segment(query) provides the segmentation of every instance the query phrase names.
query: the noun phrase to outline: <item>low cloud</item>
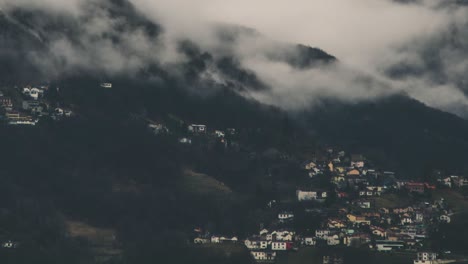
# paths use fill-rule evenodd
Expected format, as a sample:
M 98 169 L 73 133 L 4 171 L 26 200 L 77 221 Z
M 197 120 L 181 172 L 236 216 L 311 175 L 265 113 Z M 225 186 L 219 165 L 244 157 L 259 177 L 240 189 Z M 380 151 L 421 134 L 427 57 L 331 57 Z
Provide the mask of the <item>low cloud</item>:
M 75 38 L 66 32 L 54 35 L 48 44 L 54 59 L 46 59 L 37 54 L 34 60 L 50 73 L 60 75 L 63 71 L 98 67 L 106 72 L 133 74 L 151 64 L 156 64 L 177 75 L 179 67 L 191 59 L 178 48 L 181 41 L 189 40 L 197 45 L 201 53 L 207 52 L 214 60 L 225 57 L 235 58 L 241 68 L 256 75 L 270 89 L 262 90 L 249 89 L 241 90 L 243 94 L 267 104 L 271 104 L 290 110 L 298 110 L 312 106 L 324 98 L 335 98 L 349 103 L 376 99 L 397 93 L 404 93 L 430 106 L 468 117 L 468 82 L 465 76 L 468 69 L 468 8 L 451 1 L 433 0 L 405 1 L 377 0 L 329 1 L 307 0 L 250 1 L 244 0 L 229 1 L 209 0 L 186 1 L 180 0 L 129 0 L 135 8 L 135 13 L 145 18 L 134 26 L 129 25 L 130 19 L 97 7 L 105 6 L 108 2 L 89 0 L 60 1 L 56 0 L 0 0 L 0 8 L 8 12 L 19 7 L 31 10 L 45 10 L 55 15 L 66 14 L 70 23 L 79 26 L 71 33 L 80 36 Z M 277 57 L 296 52 L 294 42 L 321 48 L 339 59 L 339 63 L 318 65 L 308 68 L 300 69 Z M 214 67 L 213 61 L 200 72 L 200 77 L 224 85 L 230 81 L 227 76 Z M 160 29 L 148 28 L 144 21 L 154 21 Z M 126 3 L 122 0 L 112 0 L 113 4 Z M 155 30 L 160 30 L 155 38 L 150 32 Z

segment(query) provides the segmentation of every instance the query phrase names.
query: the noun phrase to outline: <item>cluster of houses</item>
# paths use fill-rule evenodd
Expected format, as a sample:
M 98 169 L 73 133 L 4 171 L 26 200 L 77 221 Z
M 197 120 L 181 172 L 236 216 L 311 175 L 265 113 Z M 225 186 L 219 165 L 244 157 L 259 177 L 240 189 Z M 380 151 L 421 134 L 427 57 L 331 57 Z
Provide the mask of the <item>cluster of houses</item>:
M 35 119 L 30 115 L 22 113 L 16 110 L 15 106 L 11 97 L 5 96 L 3 94 L 0 94 L 0 106 L 4 112 L 4 120 L 10 125 L 34 125 L 37 123 L 37 119 Z
M 8 125 L 25 125 L 34 126 L 39 122 L 39 118 L 45 116 L 49 116 L 54 120 L 59 120 L 66 117 L 70 117 L 74 114 L 71 110 L 58 107 L 56 108 L 51 108 L 45 95 L 49 88 L 47 85 L 41 85 L 43 86 L 34 87 L 28 86 L 23 88 L 19 91 L 18 104 L 14 103 L 11 97 L 4 96 L 0 93 L 0 106 L 4 111 L 4 118 Z M 16 92 L 16 90 L 12 90 L 12 92 Z
M 437 180 L 442 185 L 451 188 L 462 188 L 468 186 L 468 177 L 467 177 L 452 175 L 453 176 L 443 177 Z
M 436 189 L 435 185 L 425 182 L 404 181 L 396 179 L 394 172 L 386 171 L 380 171 L 371 167 L 361 155 L 353 155 L 349 158 L 342 150 L 326 161 L 308 161 L 300 165 L 310 178 L 314 178 L 320 175 L 327 175 L 334 190 L 321 190 L 310 187 L 297 187 L 296 192 L 296 203 L 302 204 L 306 208 L 310 205 L 313 209 L 305 209 L 305 213 L 319 213 L 322 220 L 319 228 L 303 233 L 297 233 L 294 229 L 295 214 L 293 210 L 277 211 L 277 218 L 273 220 L 272 230 L 262 228 L 258 233 L 244 239 L 243 243 L 257 262 L 274 262 L 279 254 L 302 247 L 326 246 L 331 247 L 365 247 L 378 251 L 386 251 L 405 250 L 416 251 L 423 248 L 424 241 L 429 238 L 430 230 L 442 224 L 449 224 L 453 213 L 443 199 L 434 201 L 421 199 L 417 202 L 408 201 L 407 206 L 390 208 L 377 207 L 376 201 L 379 197 L 388 192 L 402 192 L 420 195 Z M 425 252 L 418 255 L 415 264 L 433 264 L 436 257 Z M 334 195 L 336 199 L 338 207 L 324 208 L 321 204 Z M 269 210 L 275 210 L 277 202 L 272 200 L 268 205 Z M 451 182 L 460 182 L 465 178 L 452 176 Z M 193 242 L 209 241 L 199 237 Z
M 6 240 L 8 241 L 1 242 L 1 247 L 5 249 L 13 249 L 18 247 L 19 245 L 19 243 L 17 242 L 15 242 L 11 240 Z
M 391 251 L 397 249 L 415 249 L 419 248 L 424 240 L 428 238 L 428 227 L 444 223 L 450 223 L 450 211 L 447 207 L 444 201 L 437 201 L 432 204 L 423 203 L 402 208 L 384 208 L 363 210 L 358 207 L 342 208 L 335 212 L 331 212 L 332 216 L 326 218 L 323 222 L 321 228 L 316 230 L 314 236 L 308 236 L 302 237 L 302 244 L 308 246 L 312 246 L 320 244 L 331 246 L 359 246 L 366 245 L 378 251 Z
M 217 130 L 209 131 L 206 125 L 200 124 L 191 124 L 187 126 L 187 133 L 178 139 L 179 144 L 186 144 L 188 145 L 192 144 L 192 137 L 200 136 L 205 135 L 209 135 L 214 137 L 218 139 L 221 143 L 225 144 L 227 143 L 226 138 L 225 140 L 226 135 L 236 135 L 236 129 L 232 128 L 227 128 L 225 131 L 221 130 Z M 165 134 L 169 134 L 170 132 L 169 128 L 165 125 L 161 123 L 151 122 L 148 125 L 149 130 L 156 135 Z

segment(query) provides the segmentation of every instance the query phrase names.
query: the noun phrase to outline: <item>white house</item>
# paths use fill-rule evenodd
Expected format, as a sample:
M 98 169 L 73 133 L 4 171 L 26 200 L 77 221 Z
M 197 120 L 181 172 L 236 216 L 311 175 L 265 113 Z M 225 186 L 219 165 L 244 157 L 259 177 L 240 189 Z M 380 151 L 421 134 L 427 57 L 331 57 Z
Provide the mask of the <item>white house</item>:
M 211 241 L 210 239 L 197 237 L 197 238 L 194 239 L 194 244 L 203 244 L 210 243 Z
M 2 247 L 5 248 L 16 248 L 17 244 L 18 243 L 13 242 L 9 240 L 9 241 L 2 243 Z
M 250 253 L 256 261 L 260 261 L 258 262 L 264 261 L 271 262 L 275 260 L 276 258 L 276 252 L 268 251 L 260 251 L 254 250 L 256 251 L 250 251 Z
M 450 188 L 452 187 L 452 177 L 448 177 L 438 180 L 444 185 Z
M 211 239 L 211 243 L 221 243 L 221 237 L 216 236 L 212 236 Z
M 192 144 L 192 140 L 188 138 L 180 138 L 179 141 L 179 143 L 186 144 Z
M 64 114 L 64 110 L 60 108 L 56 108 L 54 111 L 54 114 L 57 116 L 63 116 Z
M 249 249 L 266 249 L 268 246 L 269 242 L 265 240 L 253 239 L 248 239 L 244 240 L 244 242 L 245 246 Z
M 422 223 L 424 220 L 424 214 L 421 212 L 417 212 L 415 215 L 415 222 L 420 223 Z
M 102 83 L 99 85 L 103 88 L 109 89 L 112 88 L 112 83 Z
M 37 88 L 32 88 L 30 91 L 29 95 L 32 99 L 36 100 L 40 97 L 38 96 L 43 92 Z
M 290 212 L 282 212 L 278 214 L 278 219 L 281 221 L 285 221 L 292 220 L 294 218 L 294 214 Z
M 220 138 L 224 138 L 225 137 L 225 133 L 224 132 L 219 130 L 215 130 L 214 134 L 218 137 Z
M 371 201 L 357 201 L 356 204 L 361 208 L 366 209 L 370 209 L 371 207 Z
M 194 133 L 206 133 L 207 129 L 206 130 L 206 125 L 202 125 L 192 124 L 188 126 L 188 131 Z
M 27 96 L 29 96 L 31 91 L 31 89 L 27 87 L 25 87 L 24 89 L 23 87 L 22 93 Z
M 157 135 L 157 134 L 168 133 L 169 131 L 169 129 L 165 126 L 162 124 L 149 124 L 148 127 L 153 133 Z
M 289 249 L 290 249 L 290 243 L 288 242 L 280 241 L 276 241 L 271 243 L 271 249 L 275 251 L 285 251 Z
M 271 233 L 272 239 L 279 241 L 291 241 L 294 239 L 295 233 L 296 232 L 285 230 L 280 230 L 278 231 L 274 231 Z
M 303 244 L 307 246 L 312 246 L 316 245 L 316 239 L 313 237 L 304 237 L 302 240 Z
M 401 224 L 404 225 L 408 224 L 412 224 L 413 222 L 412 218 L 408 217 L 404 217 L 402 218 L 401 219 Z
M 412 262 L 415 264 L 433 264 L 438 263 L 437 258 L 437 254 L 432 252 L 418 252 L 417 254 L 417 258 Z
M 338 235 L 336 234 L 332 235 L 331 235 L 327 237 L 327 245 L 332 246 L 339 245 L 340 243 L 340 239 Z
M 330 230 L 326 229 L 317 229 L 315 232 L 315 236 L 318 238 L 323 239 L 327 239 L 331 232 Z
M 260 235 L 265 235 L 269 233 L 268 229 L 262 229 L 261 231 L 260 229 L 259 235 L 262 236 Z
M 446 223 L 450 223 L 451 221 L 451 217 L 447 215 L 441 215 L 439 218 L 440 221 Z
M 311 191 L 297 190 L 296 193 L 298 201 L 305 201 L 322 200 L 327 198 L 327 192 L 321 191 Z

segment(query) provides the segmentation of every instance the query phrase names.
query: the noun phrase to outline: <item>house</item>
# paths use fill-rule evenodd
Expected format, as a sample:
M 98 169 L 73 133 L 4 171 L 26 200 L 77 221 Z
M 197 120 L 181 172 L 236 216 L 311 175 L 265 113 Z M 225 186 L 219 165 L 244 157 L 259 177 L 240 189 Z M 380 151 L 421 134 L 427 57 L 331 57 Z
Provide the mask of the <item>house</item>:
M 192 140 L 188 138 L 180 138 L 179 141 L 179 143 L 186 144 L 192 144 Z
M 403 241 L 399 241 L 383 240 L 376 240 L 375 243 L 377 251 L 391 251 L 404 248 L 405 244 Z
M 363 168 L 365 165 L 364 157 L 361 155 L 352 155 L 351 158 L 351 167 L 359 168 Z
M 364 244 L 366 244 L 370 242 L 371 241 L 371 237 L 368 234 L 364 233 L 358 233 L 354 234 L 351 234 L 345 237 L 344 240 L 344 244 L 348 246 L 358 247 Z
M 112 83 L 102 83 L 101 82 L 100 87 L 108 89 L 112 88 Z
M 401 219 L 401 224 L 404 225 L 412 224 L 413 223 L 413 219 L 411 217 L 407 216 L 403 216 Z
M 466 177 L 459 177 L 454 181 L 456 182 L 454 182 L 457 187 L 461 188 L 465 186 L 468 186 L 468 178 Z
M 374 218 L 381 219 L 381 214 L 377 212 L 369 211 L 368 212 L 364 212 L 363 211 L 362 216 L 369 218 L 372 218 L 370 219 Z
M 383 214 L 389 214 L 390 210 L 386 208 L 380 208 L 379 211 L 380 212 Z
M 294 219 L 294 214 L 290 212 L 282 212 L 278 214 L 278 219 L 281 221 L 288 221 Z
M 316 163 L 311 161 L 307 161 L 309 162 L 305 162 L 303 165 L 304 169 L 307 170 L 312 170 L 312 169 L 317 167 Z
M 32 88 L 30 91 L 29 95 L 33 100 L 37 100 L 39 97 L 41 93 L 42 95 L 42 91 L 37 88 Z
M 225 133 L 224 132 L 219 130 L 215 130 L 214 133 L 215 136 L 219 138 L 223 138 L 225 137 Z
M 0 102 L 1 108 L 2 106 L 5 110 L 10 111 L 12 110 L 13 106 L 13 104 L 11 98 L 7 97 L 2 97 L 4 96 L 0 97 Z
M 302 244 L 308 246 L 312 246 L 316 245 L 316 238 L 314 237 L 304 237 L 302 240 Z
M 415 215 L 415 222 L 418 223 L 422 223 L 424 220 L 424 214 L 421 212 L 417 212 Z
M 346 223 L 345 222 L 338 219 L 328 219 L 327 224 L 328 228 L 335 229 L 340 229 L 345 227 L 346 225 Z
M 55 108 L 54 110 L 54 114 L 57 116 L 63 116 L 64 114 L 64 110 L 61 108 Z
M 16 119 L 20 118 L 20 113 L 15 111 L 8 111 L 5 113 L 5 117 L 8 119 Z
M 207 130 L 206 125 L 202 125 L 192 124 L 188 126 L 188 131 L 194 133 L 206 133 Z
M 23 110 L 30 110 L 34 108 L 39 107 L 40 103 L 39 101 L 29 100 L 25 100 L 22 102 L 22 106 Z
M 384 229 L 380 227 L 375 226 L 371 226 L 370 229 L 373 235 L 378 236 L 382 238 L 385 238 L 387 234 L 385 229 Z
M 359 192 L 359 196 L 362 197 L 371 197 L 373 196 L 373 192 L 371 191 L 364 190 L 360 190 Z
M 22 94 L 28 96 L 29 96 L 31 91 L 30 87 L 24 87 L 22 90 Z
M 23 116 L 15 119 L 11 119 L 8 123 L 10 125 L 29 125 L 34 126 L 36 125 L 38 121 L 33 119 L 32 118 L 32 117 L 27 116 Z
M 441 215 L 439 218 L 440 222 L 445 223 L 450 223 L 451 221 L 451 217 L 447 215 Z
M 237 134 L 236 133 L 236 129 L 232 128 L 227 128 L 226 130 L 228 134 L 233 135 Z
M 360 175 L 360 171 L 357 169 L 353 169 L 349 171 L 345 174 L 348 176 L 358 176 Z
M 292 244 L 291 242 L 279 241 L 275 241 L 271 243 L 271 249 L 274 251 L 284 251 L 292 249 Z
M 330 230 L 326 229 L 317 229 L 315 232 L 315 237 L 321 239 L 327 239 L 331 232 Z
M 269 233 L 268 229 L 263 229 L 261 230 L 260 230 L 259 234 L 260 236 L 265 235 Z
M 338 192 L 338 198 L 348 198 L 349 197 L 348 193 L 344 192 Z
M 211 243 L 221 243 L 221 237 L 217 236 L 212 236 L 211 239 Z
M 255 251 L 250 251 L 250 253 L 254 259 L 258 262 L 274 262 L 276 258 L 276 252 L 263 250 L 259 251 L 260 250 L 253 250 Z
M 335 167 L 335 171 L 340 174 L 342 174 L 347 170 L 343 167 Z
M 300 189 L 296 191 L 296 194 L 298 201 L 306 201 L 323 200 L 327 198 L 327 192 L 325 191 L 318 191 L 300 190 Z
M 368 191 L 372 191 L 377 195 L 382 195 L 380 194 L 384 191 L 384 187 L 382 186 L 366 186 L 366 188 Z
M 393 209 L 393 213 L 397 214 L 401 214 L 406 213 L 414 212 L 414 208 L 410 206 L 409 207 L 403 208 L 395 208 Z
M 211 242 L 211 240 L 207 238 L 202 238 L 198 237 L 194 239 L 194 244 L 206 244 Z
M 162 124 L 149 124 L 148 127 L 150 130 L 152 132 L 157 135 L 159 134 L 168 133 L 169 131 L 169 129 L 165 126 Z
M 10 240 L 7 241 L 2 243 L 2 248 L 10 249 L 15 248 L 19 245 L 15 242 L 13 242 Z
M 443 185 L 447 187 L 452 188 L 452 177 L 447 177 L 445 178 L 437 180 Z
M 437 254 L 432 252 L 418 252 L 417 254 L 417 258 L 412 262 L 415 264 L 435 264 L 440 262 L 438 261 L 437 260 Z
M 268 248 L 269 241 L 263 240 L 256 238 L 250 238 L 252 239 L 248 239 L 244 240 L 244 245 L 249 249 L 264 249 Z
M 273 240 L 282 241 L 291 241 L 294 239 L 295 233 L 296 232 L 285 230 L 280 230 L 276 231 L 273 231 L 271 234 Z
M 346 180 L 344 176 L 342 175 L 336 175 L 332 177 L 331 182 L 337 185 L 344 182 Z
M 360 200 L 355 202 L 357 206 L 363 209 L 370 209 L 372 206 L 372 202 L 368 200 Z
M 219 243 L 236 243 L 238 242 L 238 238 L 234 236 L 235 237 L 228 238 L 230 237 L 220 237 L 219 239 Z
M 332 234 L 334 235 L 329 235 L 327 238 L 327 245 L 332 246 L 339 245 L 341 242 L 340 238 L 338 234 Z
M 412 182 L 408 182 L 407 184 L 406 182 L 405 188 L 410 192 L 422 194 L 424 193 L 426 186 L 424 183 Z
M 348 214 L 347 217 L 350 222 L 354 224 L 361 224 L 370 225 L 370 222 L 366 217 L 362 216 L 358 216 L 353 214 Z

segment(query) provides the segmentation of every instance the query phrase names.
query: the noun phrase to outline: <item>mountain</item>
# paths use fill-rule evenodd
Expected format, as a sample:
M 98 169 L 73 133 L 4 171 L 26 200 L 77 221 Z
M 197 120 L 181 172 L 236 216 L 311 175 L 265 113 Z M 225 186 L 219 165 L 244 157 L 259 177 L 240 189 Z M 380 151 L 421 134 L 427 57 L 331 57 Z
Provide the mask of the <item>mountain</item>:
M 355 104 L 342 104 L 338 102 L 331 102 L 311 111 L 306 120 L 310 127 L 327 142 L 334 142 L 358 153 L 366 153 L 385 167 L 399 170 L 402 177 L 410 179 L 427 179 L 433 170 L 441 170 L 455 174 L 467 172 L 467 168 L 464 161 L 468 154 L 468 124 L 466 120 L 445 112 L 430 108 L 419 102 L 402 95 L 398 95 L 374 102 Z
M 139 11 L 126 0 L 102 1 L 86 1 L 84 12 L 72 13 L 15 7 L 0 14 L 0 88 L 7 94 L 22 98 L 15 87 L 47 81 L 50 88 L 47 93 L 50 108 L 67 107 L 76 114 L 75 118 L 58 121 L 46 117 L 35 127 L 0 126 L 0 143 L 4 151 L 0 152 L 0 240 L 22 241 L 17 251 L 0 252 L 0 263 L 156 263 L 252 263 L 247 250 L 235 246 L 226 252 L 221 247 L 214 250 L 191 246 L 195 230 L 204 229 L 216 233 L 242 237 L 258 231 L 258 227 L 276 216 L 265 208 L 269 201 L 290 198 L 303 179 L 299 164 L 328 148 L 342 149 L 351 154 L 362 154 L 381 169 L 395 171 L 400 178 L 429 180 L 438 169 L 447 174 L 468 173 L 468 120 L 427 106 L 403 93 L 355 102 L 329 98 L 317 98 L 318 103 L 294 111 L 259 102 L 254 95 L 270 94 L 275 88 L 265 78 L 247 66 L 245 61 L 252 57 L 292 71 L 305 72 L 312 69 L 326 70 L 340 64 L 340 60 L 320 49 L 304 45 L 281 43 L 269 40 L 254 30 L 234 25 L 214 25 L 212 42 L 204 43 L 188 37 L 167 41 L 165 28 Z M 235 128 L 237 132 L 221 140 L 211 135 L 195 136 L 187 133 L 187 124 L 206 124 L 210 130 Z M 168 127 L 170 133 L 156 136 L 148 130 L 148 123 L 161 123 Z M 388 74 L 401 79 L 418 71 L 394 67 Z M 192 145 L 179 144 L 181 137 L 192 137 Z M 101 82 L 112 82 L 112 89 L 100 89 Z M 334 189 L 326 183 L 317 187 Z M 242 44 L 254 42 L 253 47 Z

